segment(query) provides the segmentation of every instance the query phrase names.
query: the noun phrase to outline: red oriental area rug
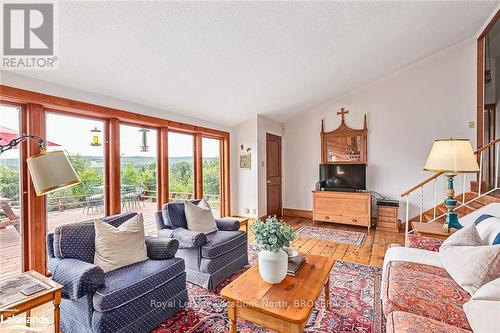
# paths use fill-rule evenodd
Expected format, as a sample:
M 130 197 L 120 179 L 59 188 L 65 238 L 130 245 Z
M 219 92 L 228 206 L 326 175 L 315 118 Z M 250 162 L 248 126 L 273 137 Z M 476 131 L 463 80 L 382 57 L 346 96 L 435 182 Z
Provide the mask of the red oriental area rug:
M 383 328 L 383 318 L 380 298 L 380 290 L 381 268 L 342 261 L 338 260 L 332 270 L 330 280 L 331 309 L 327 311 L 324 306 L 324 294 L 320 296 L 305 328 L 304 332 L 335 332 L 342 333 L 353 332 L 380 333 Z M 152 333 L 217 333 L 228 332 L 228 325 L 226 303 L 220 296 L 220 290 L 246 270 L 242 269 L 213 290 L 209 291 L 192 284 L 188 283 L 189 305 L 156 328 Z M 238 332 L 247 333 L 273 332 L 247 321 L 238 320 Z M 249 245 L 249 260 L 254 263 L 258 249 L 255 245 Z

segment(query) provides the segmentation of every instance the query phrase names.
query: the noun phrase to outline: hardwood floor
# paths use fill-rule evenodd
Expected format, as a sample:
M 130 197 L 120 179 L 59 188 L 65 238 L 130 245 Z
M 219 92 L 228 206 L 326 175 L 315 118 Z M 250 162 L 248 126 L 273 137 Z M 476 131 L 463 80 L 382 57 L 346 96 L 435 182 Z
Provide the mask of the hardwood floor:
M 294 241 L 293 245 L 301 252 L 319 255 L 330 256 L 336 259 L 369 265 L 382 267 L 383 263 L 384 254 L 389 245 L 395 243 L 404 245 L 404 231 L 397 232 L 387 231 L 372 229 L 361 246 L 334 243 L 329 241 L 298 237 Z M 367 233 L 367 227 L 362 227 L 354 226 L 330 223 L 324 223 L 316 222 L 315 226 L 318 227 L 349 231 L 355 231 Z M 295 230 L 303 226 L 312 226 L 312 220 L 298 217 L 284 217 L 283 219 Z M 253 234 L 249 233 L 249 241 L 254 242 Z
M 350 245 L 334 243 L 329 241 L 313 239 L 301 237 L 297 237 L 293 244 L 300 252 L 333 257 L 337 259 L 368 265 L 377 266 L 381 267 L 383 263 L 384 254 L 388 246 L 393 243 L 404 244 L 404 231 L 397 232 L 377 230 L 372 228 L 362 246 Z M 314 226 L 339 230 L 354 231 L 367 233 L 367 228 L 337 224 L 317 222 Z M 284 217 L 284 219 L 295 230 L 303 226 L 313 226 L 311 219 L 295 217 Z M 53 307 L 49 304 L 40 307 L 32 311 L 32 316 L 40 316 L 44 315 L 52 322 Z M 0 324 L 0 332 L 13 333 L 20 331 L 10 325 Z M 48 327 L 44 324 L 45 329 L 39 332 L 53 332 L 53 324 Z M 250 243 L 254 243 L 254 235 L 250 232 L 248 236 Z M 33 327 L 40 327 L 40 324 L 34 324 Z M 249 226 L 254 222 L 249 221 Z

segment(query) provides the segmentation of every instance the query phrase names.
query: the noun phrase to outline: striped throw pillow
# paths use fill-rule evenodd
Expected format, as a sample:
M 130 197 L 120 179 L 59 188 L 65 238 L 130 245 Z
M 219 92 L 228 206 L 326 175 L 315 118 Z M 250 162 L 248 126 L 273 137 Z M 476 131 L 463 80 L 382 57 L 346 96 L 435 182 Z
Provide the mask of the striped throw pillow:
M 479 216 L 474 223 L 484 245 L 493 245 L 500 244 L 500 218 L 488 214 L 484 214 Z

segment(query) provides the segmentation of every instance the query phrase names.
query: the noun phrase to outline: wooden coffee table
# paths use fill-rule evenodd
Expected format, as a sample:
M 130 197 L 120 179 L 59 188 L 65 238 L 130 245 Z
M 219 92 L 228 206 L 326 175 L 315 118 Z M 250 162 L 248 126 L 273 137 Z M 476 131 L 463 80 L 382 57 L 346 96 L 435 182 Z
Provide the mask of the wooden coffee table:
M 322 256 L 306 255 L 306 262 L 295 277 L 288 276 L 279 284 L 273 285 L 263 281 L 259 274 L 258 267 L 253 266 L 232 282 L 221 291 L 221 295 L 228 303 L 228 315 L 230 322 L 230 333 L 236 332 L 236 327 L 237 318 L 244 319 L 278 332 L 289 333 L 302 332 L 307 321 L 324 286 L 325 289 L 325 307 L 329 307 L 330 300 L 329 289 L 329 276 L 335 262 L 334 258 Z

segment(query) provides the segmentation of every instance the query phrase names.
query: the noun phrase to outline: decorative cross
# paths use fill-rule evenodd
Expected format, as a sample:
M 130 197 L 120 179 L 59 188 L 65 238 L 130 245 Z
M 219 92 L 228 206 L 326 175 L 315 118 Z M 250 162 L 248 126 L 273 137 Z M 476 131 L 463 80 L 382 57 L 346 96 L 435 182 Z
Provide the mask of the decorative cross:
M 341 122 L 344 123 L 344 115 L 348 113 L 350 111 L 343 109 L 345 108 L 341 108 L 341 111 L 336 113 L 338 114 L 336 115 L 341 115 Z

